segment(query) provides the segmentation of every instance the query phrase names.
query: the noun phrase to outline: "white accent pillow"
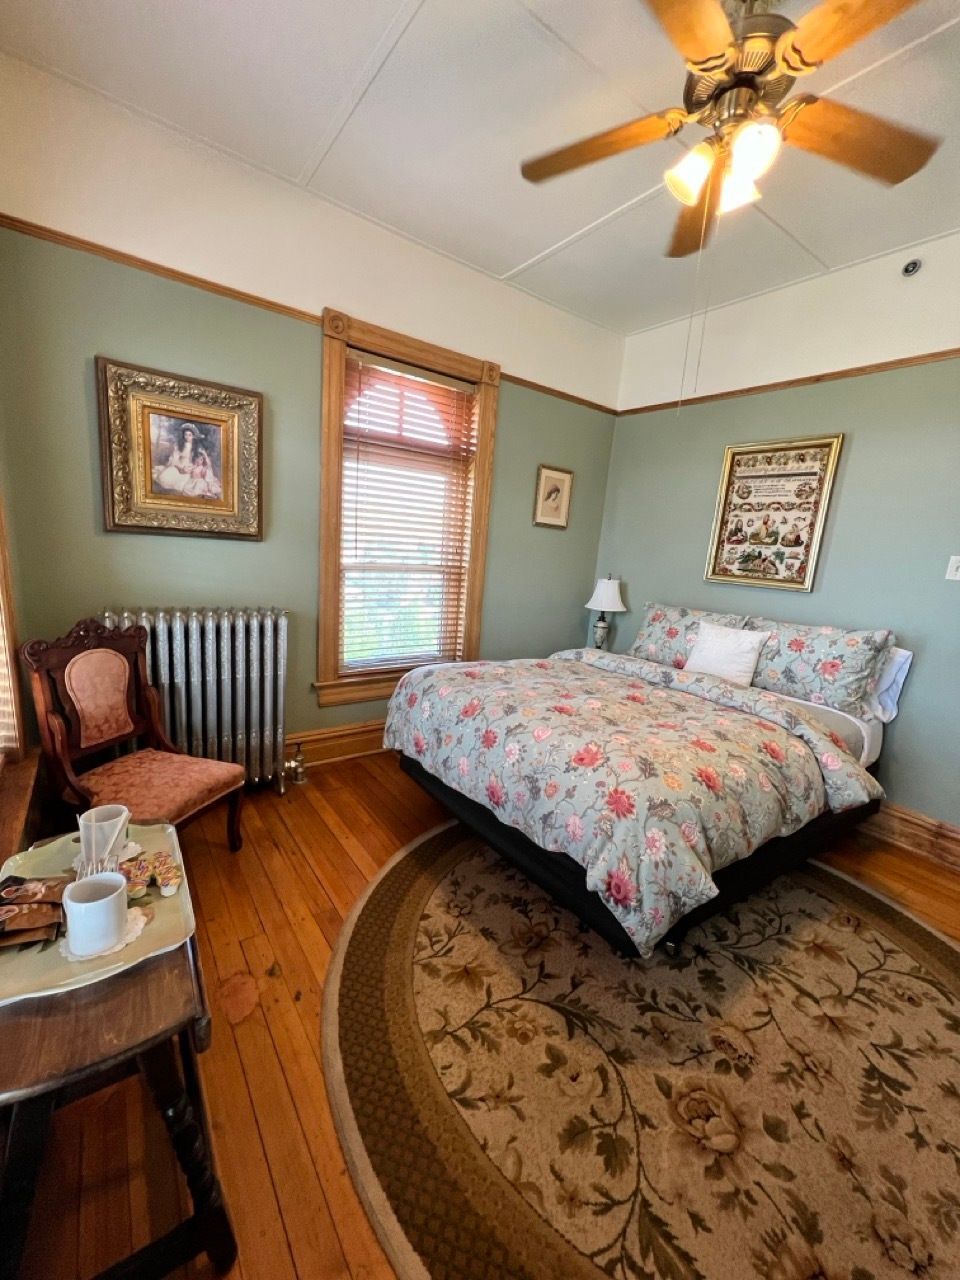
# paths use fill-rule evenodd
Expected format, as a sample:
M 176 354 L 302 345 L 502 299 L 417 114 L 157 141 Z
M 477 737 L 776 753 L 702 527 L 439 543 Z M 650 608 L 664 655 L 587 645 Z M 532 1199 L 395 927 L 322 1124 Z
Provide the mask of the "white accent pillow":
M 685 665 L 685 671 L 717 676 L 739 686 L 749 686 L 752 681 L 761 650 L 771 633 L 747 631 L 701 622 L 696 640 Z

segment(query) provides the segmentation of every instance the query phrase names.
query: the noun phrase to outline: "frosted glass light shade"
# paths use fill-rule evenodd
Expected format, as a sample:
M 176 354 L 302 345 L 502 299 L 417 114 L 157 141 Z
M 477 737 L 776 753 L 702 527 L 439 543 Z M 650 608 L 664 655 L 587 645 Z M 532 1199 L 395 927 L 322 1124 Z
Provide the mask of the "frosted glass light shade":
M 754 182 L 769 170 L 778 155 L 782 141 L 780 131 L 776 124 L 769 121 L 748 121 L 740 126 L 734 134 L 731 149 L 732 171 L 738 178 L 746 182 Z
M 734 170 L 724 176 L 718 210 L 718 214 L 726 214 L 759 200 L 761 195 L 760 191 L 751 179 L 742 179 Z
M 691 150 L 674 166 L 664 173 L 664 181 L 671 194 L 682 203 L 689 206 L 696 205 L 703 187 L 709 176 L 716 158 L 715 150 L 709 142 L 702 142 Z
M 607 578 L 598 580 L 594 592 L 584 607 L 597 611 L 606 612 L 621 612 L 626 610 L 621 598 L 619 579 Z

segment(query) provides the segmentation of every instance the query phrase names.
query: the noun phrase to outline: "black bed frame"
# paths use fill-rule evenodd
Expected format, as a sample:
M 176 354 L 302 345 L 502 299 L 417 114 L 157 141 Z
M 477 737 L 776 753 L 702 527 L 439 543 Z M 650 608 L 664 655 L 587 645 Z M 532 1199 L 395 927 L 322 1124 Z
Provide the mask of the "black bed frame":
M 401 768 L 478 836 L 579 918 L 582 924 L 600 934 L 619 954 L 635 957 L 638 949 L 613 914 L 604 906 L 599 896 L 586 888 L 586 871 L 570 857 L 549 855 L 520 831 L 501 822 L 489 809 L 454 790 L 408 756 L 400 754 Z M 733 863 L 715 873 L 713 879 L 719 891 L 716 897 L 687 914 L 670 929 L 661 941 L 669 954 L 675 954 L 688 930 L 713 915 L 746 898 L 782 874 L 796 868 L 846 834 L 880 807 L 878 799 L 841 813 L 825 812 L 792 835 L 771 839 L 749 857 Z

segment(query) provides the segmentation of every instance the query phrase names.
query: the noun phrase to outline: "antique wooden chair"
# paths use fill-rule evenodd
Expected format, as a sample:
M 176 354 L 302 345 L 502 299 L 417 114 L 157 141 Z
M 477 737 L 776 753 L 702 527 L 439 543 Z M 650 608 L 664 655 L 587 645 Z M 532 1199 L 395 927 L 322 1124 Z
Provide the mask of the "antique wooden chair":
M 78 809 L 119 802 L 130 809 L 133 822 L 163 820 L 179 826 L 226 797 L 228 801 L 227 830 L 229 848 L 236 853 L 241 847 L 240 813 L 245 772 L 241 765 L 185 755 L 166 737 L 162 724 L 158 694 L 148 681 L 146 666 L 146 629 L 140 626 L 110 629 L 92 618 L 78 622 L 67 635 L 52 641 L 34 640 L 21 645 L 20 653 L 28 669 L 43 749 L 55 788 L 67 804 Z M 110 750 L 142 739 L 144 745 L 119 756 Z

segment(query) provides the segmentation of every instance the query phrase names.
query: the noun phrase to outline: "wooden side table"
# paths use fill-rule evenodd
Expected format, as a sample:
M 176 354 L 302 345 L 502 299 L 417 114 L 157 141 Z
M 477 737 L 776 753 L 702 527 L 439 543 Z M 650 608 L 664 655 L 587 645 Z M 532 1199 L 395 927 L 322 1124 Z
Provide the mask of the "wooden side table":
M 212 1159 L 208 1125 L 195 1056 L 210 1044 L 210 1023 L 195 941 L 193 937 L 179 947 L 124 972 L 75 991 L 17 1002 L 0 1008 L 0 1103 L 8 1123 L 5 1158 L 0 1183 L 0 1280 L 17 1280 L 50 1118 L 56 1108 L 140 1070 L 163 1117 L 192 1198 L 193 1214 L 164 1235 L 101 1273 L 97 1280 L 155 1280 L 205 1252 L 218 1273 L 228 1271 L 236 1258 L 236 1242 Z

